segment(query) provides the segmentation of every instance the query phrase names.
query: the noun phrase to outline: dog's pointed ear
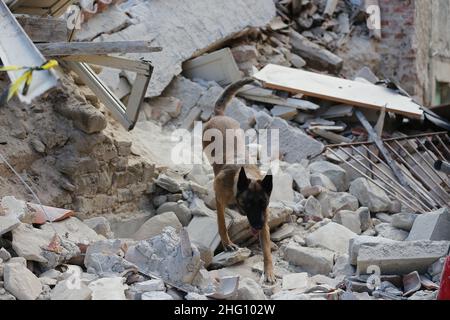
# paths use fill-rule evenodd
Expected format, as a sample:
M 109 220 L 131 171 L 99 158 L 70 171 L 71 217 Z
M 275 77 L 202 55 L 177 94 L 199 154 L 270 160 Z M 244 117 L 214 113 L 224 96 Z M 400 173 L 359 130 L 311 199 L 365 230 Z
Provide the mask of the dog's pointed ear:
M 238 191 L 242 191 L 248 188 L 248 186 L 250 182 L 246 175 L 244 167 L 241 167 L 238 180 L 237 187 Z
M 273 187 L 273 176 L 270 171 L 264 178 L 261 183 L 261 185 L 266 194 L 270 195 L 272 191 Z

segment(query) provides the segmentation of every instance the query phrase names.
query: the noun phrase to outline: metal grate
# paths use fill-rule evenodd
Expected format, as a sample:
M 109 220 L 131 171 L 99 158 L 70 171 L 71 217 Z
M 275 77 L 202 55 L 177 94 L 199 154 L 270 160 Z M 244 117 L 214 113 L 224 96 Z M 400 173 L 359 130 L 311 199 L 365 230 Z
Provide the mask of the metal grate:
M 389 163 L 380 155 L 374 143 L 370 142 L 364 142 L 334 145 L 329 145 L 325 150 L 326 155 L 337 162 L 344 163 L 350 168 L 355 175 L 365 177 L 383 190 L 394 199 L 398 199 L 404 206 L 416 212 L 428 212 L 450 205 L 450 179 L 448 175 L 435 169 L 435 163 L 439 161 L 448 163 L 450 159 L 450 139 L 447 132 L 429 133 L 382 140 L 384 146 L 396 164 Z M 399 173 L 405 178 L 402 184 L 398 179 Z M 392 167 L 396 167 L 400 172 L 392 172 Z

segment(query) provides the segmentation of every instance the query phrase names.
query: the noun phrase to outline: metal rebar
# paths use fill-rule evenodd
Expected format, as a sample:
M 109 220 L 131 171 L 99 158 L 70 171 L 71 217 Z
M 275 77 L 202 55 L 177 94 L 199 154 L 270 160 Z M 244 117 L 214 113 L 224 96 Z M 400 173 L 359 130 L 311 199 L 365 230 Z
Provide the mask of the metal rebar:
M 384 169 L 376 165 L 376 163 L 369 158 L 367 157 L 361 152 L 354 147 L 350 147 L 355 151 L 361 156 L 367 160 L 377 168 L 379 169 L 381 173 L 395 184 L 399 190 L 396 190 L 400 193 L 400 189 L 401 190 L 416 201 L 416 206 L 417 204 L 423 208 L 429 209 L 433 208 L 429 206 L 419 198 L 421 196 L 418 197 L 413 194 L 406 188 L 400 184 L 394 179 L 393 179 L 386 173 Z M 384 164 L 384 163 L 379 157 L 374 154 L 375 156 L 378 160 L 379 161 Z M 364 146 L 369 152 L 373 154 L 366 146 Z M 395 186 L 391 188 L 395 189 Z M 387 184 L 387 183 L 383 181 L 383 182 Z M 355 160 L 357 160 L 356 157 Z
M 428 166 L 431 170 L 434 170 L 434 164 L 430 163 L 429 162 L 419 151 L 418 153 L 421 158 Z M 429 154 L 430 152 L 433 156 L 434 155 L 420 140 L 416 138 L 416 141 L 418 141 L 420 145 L 424 148 L 425 152 Z M 440 176 L 442 175 L 437 174 L 437 175 L 441 181 L 449 187 L 450 187 L 450 185 Z
M 422 199 L 428 203 L 432 208 L 436 208 L 440 203 L 436 201 L 433 197 L 429 196 L 429 190 L 428 190 L 418 181 L 417 181 L 408 169 L 409 168 L 404 167 L 404 168 L 409 174 L 408 179 L 408 187 L 412 190 L 416 192 Z M 401 160 L 402 160 L 401 164 L 404 165 L 403 161 L 404 161 L 399 154 L 395 152 L 390 145 L 387 145 L 390 149 L 392 153 L 393 153 Z M 405 171 L 400 166 L 399 165 L 399 170 Z
M 409 187 L 407 188 L 402 186 L 404 189 L 409 191 L 408 188 L 409 188 L 411 191 L 416 193 L 419 198 L 420 199 L 424 198 L 426 200 L 420 200 L 428 205 L 425 206 L 428 208 L 434 208 L 434 207 L 428 198 L 424 197 L 422 193 L 420 192 L 419 192 L 409 185 L 407 186 Z M 365 146 L 364 147 L 374 156 L 375 156 L 378 161 L 384 164 L 385 164 L 384 161 L 369 149 Z M 390 176 L 389 178 L 394 181 L 399 185 L 401 186 L 394 178 L 393 180 Z M 386 176 L 387 174 L 383 171 Z M 435 202 L 434 200 L 431 202 Z M 386 165 L 387 167 L 387 164 Z
M 441 196 L 435 191 L 433 186 L 431 185 L 420 176 L 409 163 L 405 160 L 403 156 L 398 153 L 390 144 L 386 144 L 394 155 L 395 155 L 404 166 L 407 171 L 411 175 L 412 181 L 415 185 L 417 187 L 423 192 L 423 197 L 430 198 L 433 202 L 439 204 L 437 205 L 442 205 L 437 198 L 433 197 L 428 193 L 432 192 L 435 193 L 441 200 L 445 202 L 445 200 L 441 198 Z
M 434 144 L 431 137 L 428 139 L 427 137 L 427 140 L 435 150 L 435 151 L 437 154 L 438 155 L 442 158 L 438 160 L 445 160 L 445 158 L 439 150 Z
M 439 135 L 436 135 L 436 137 L 441 145 L 442 145 L 448 156 L 448 159 L 450 159 L 450 150 L 442 140 Z
M 383 178 L 370 168 L 363 163 L 358 159 L 349 153 L 345 150 L 342 150 L 350 156 L 350 158 L 356 161 L 364 168 L 386 185 L 398 193 L 397 197 L 401 196 L 402 197 L 407 200 L 411 200 L 407 197 Z M 425 206 L 423 207 L 422 208 L 420 204 L 415 203 L 417 211 L 422 211 L 424 208 L 429 209 Z M 366 159 L 371 163 L 372 163 L 370 160 L 363 156 Z
M 391 151 L 409 170 L 412 176 L 422 184 L 416 184 L 423 192 L 427 193 L 432 192 L 436 194 L 443 202 L 444 203 L 441 203 L 434 198 L 430 198 L 435 202 L 439 204 L 439 205 L 446 204 L 446 200 L 441 197 L 440 194 L 433 190 L 433 187 L 428 184 L 428 182 L 424 181 L 414 170 L 410 164 L 405 160 L 401 156 L 394 148 L 387 143 L 386 144 L 386 145 Z M 426 185 L 430 190 L 428 190 L 422 185 Z
M 404 170 L 409 174 L 409 178 L 410 186 L 413 190 L 417 189 L 417 191 L 416 191 L 421 197 L 427 201 L 435 208 L 440 205 L 439 201 L 438 201 L 433 197 L 429 195 L 430 191 L 423 185 L 423 181 L 419 181 L 410 170 L 408 170 L 408 163 L 389 145 L 387 145 L 391 151 L 400 161 L 400 162 L 403 166 Z M 407 166 L 404 165 L 406 164 Z
M 360 174 L 367 179 L 368 179 L 373 183 L 375 184 L 389 194 L 394 197 L 396 197 L 396 195 L 389 190 L 384 187 L 374 180 L 357 168 L 350 163 L 347 163 L 347 164 Z M 338 154 L 333 150 L 331 149 L 329 149 L 332 153 L 340 159 L 345 162 L 345 160 Z M 415 210 L 414 208 L 410 206 L 410 204 L 399 199 L 399 201 L 403 203 L 406 207 L 408 207 L 413 210 Z
M 445 193 L 447 193 L 447 191 L 441 186 L 439 182 L 434 179 L 434 177 L 427 172 L 425 170 L 422 166 L 407 150 L 404 146 L 403 146 L 397 141 L 394 142 L 410 157 L 417 166 L 419 166 L 422 171 Z M 435 172 L 434 166 L 432 169 L 432 172 Z M 440 174 L 436 173 L 437 176 L 440 176 L 438 175 Z

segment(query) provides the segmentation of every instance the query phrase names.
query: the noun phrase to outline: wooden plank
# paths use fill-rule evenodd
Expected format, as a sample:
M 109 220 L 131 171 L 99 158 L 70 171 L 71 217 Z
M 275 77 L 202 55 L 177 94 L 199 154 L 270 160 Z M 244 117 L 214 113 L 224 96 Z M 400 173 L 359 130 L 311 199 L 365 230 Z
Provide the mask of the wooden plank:
M 102 55 L 74 55 L 70 56 L 67 56 L 62 59 L 66 61 L 81 62 L 87 63 L 91 65 L 105 66 L 106 67 L 130 71 L 138 73 L 145 74 L 149 75 L 149 68 L 146 62 L 131 60 L 117 57 Z
M 49 17 L 45 17 L 17 16 L 16 18 L 33 42 L 62 42 L 67 41 L 68 32 L 66 20 Z
M 13 12 L 16 13 L 35 15 L 45 16 L 49 15 L 54 16 L 58 16 L 62 15 L 69 5 L 76 1 L 72 0 L 19 0 L 14 3 L 11 7 Z
M 48 8 L 63 0 L 22 0 L 18 6 L 19 7 L 24 7 L 43 8 Z
M 81 55 L 96 55 L 116 53 L 139 53 L 158 52 L 162 51 L 162 47 L 152 47 L 150 41 L 115 41 L 113 42 L 66 42 L 46 43 L 38 44 L 36 45 L 43 55 L 49 57 L 58 56 Z
M 287 91 L 293 93 L 303 93 L 305 95 L 371 109 L 382 110 L 385 106 L 387 111 L 413 118 L 422 119 L 424 115 L 419 105 L 410 98 L 400 95 L 393 91 L 384 87 L 365 83 L 358 82 L 292 68 L 269 64 L 253 76 L 255 78 L 263 82 L 266 87 L 273 89 Z
M 282 98 L 274 94 L 272 90 L 262 88 L 249 85 L 247 85 L 240 91 L 239 91 L 237 95 L 248 100 L 266 103 L 276 105 L 295 108 L 300 110 L 307 111 L 313 111 L 317 110 L 321 107 L 309 101 L 293 98 Z

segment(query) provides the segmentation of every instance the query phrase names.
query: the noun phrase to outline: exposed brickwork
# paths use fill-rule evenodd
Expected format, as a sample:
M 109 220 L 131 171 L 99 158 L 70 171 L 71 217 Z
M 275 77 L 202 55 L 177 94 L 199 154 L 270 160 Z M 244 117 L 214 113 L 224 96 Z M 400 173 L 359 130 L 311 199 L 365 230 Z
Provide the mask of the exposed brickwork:
M 442 64 L 446 66 L 450 63 L 450 58 L 440 64 L 436 64 L 436 60 L 440 59 L 437 53 L 444 53 L 449 50 L 450 36 L 448 29 L 448 14 L 450 10 L 450 3 L 446 0 L 427 1 L 419 0 L 379 0 L 382 17 L 382 39 L 379 45 L 379 51 L 381 58 L 379 69 L 384 76 L 391 77 L 396 80 L 412 95 L 416 97 L 418 101 L 427 105 L 432 104 L 436 80 L 442 81 Z M 450 78 L 444 77 L 445 82 Z
M 417 70 L 417 61 L 418 45 L 415 40 L 416 26 L 416 1 L 410 0 L 399 0 L 395 1 L 387 0 L 380 0 L 382 33 L 382 39 L 379 46 L 379 51 L 381 55 L 380 68 L 381 73 L 386 77 L 390 77 L 396 80 L 412 95 L 417 95 L 420 100 L 423 94 L 418 85 L 419 81 Z

